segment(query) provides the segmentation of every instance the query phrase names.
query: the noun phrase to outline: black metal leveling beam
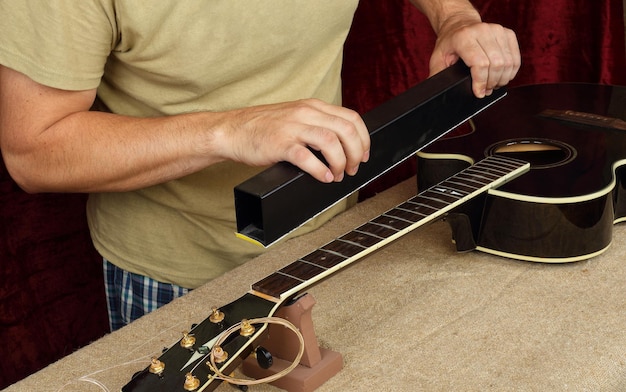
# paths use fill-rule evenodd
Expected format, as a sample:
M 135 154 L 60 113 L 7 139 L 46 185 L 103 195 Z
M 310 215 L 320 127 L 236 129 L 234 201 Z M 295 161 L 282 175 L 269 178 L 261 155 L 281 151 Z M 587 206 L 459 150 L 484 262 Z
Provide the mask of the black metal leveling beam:
M 235 187 L 234 191 L 238 236 L 265 246 L 269 246 L 317 215 L 386 172 L 484 109 L 505 95 L 505 89 L 498 89 L 490 96 L 480 99 L 475 97 L 472 92 L 469 68 L 459 61 L 458 63 L 431 77 L 366 113 L 362 117 L 370 133 L 371 145 L 369 161 L 360 165 L 358 173 L 354 176 L 345 176 L 342 182 L 334 183 L 321 183 L 292 164 L 282 162 L 272 166 Z

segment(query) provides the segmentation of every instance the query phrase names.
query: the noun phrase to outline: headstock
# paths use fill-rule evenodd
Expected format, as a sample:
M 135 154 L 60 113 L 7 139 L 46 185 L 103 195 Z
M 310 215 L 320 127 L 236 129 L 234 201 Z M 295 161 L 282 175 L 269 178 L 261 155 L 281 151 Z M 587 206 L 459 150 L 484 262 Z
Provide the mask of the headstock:
M 236 369 L 241 363 L 256 347 L 268 328 L 263 324 L 253 326 L 241 321 L 271 316 L 279 306 L 277 302 L 269 300 L 251 294 L 247 294 L 237 300 L 219 309 L 215 309 L 206 319 L 196 326 L 160 356 L 153 359 L 151 365 L 136 374 L 130 382 L 122 388 L 122 392 L 154 392 L 158 391 L 179 392 L 202 390 L 211 391 L 219 386 L 223 380 L 215 377 L 215 371 L 209 366 L 211 351 L 220 336 L 230 328 L 241 324 L 241 333 L 233 333 L 220 345 L 220 349 L 214 351 L 214 362 L 220 372 L 227 375 Z

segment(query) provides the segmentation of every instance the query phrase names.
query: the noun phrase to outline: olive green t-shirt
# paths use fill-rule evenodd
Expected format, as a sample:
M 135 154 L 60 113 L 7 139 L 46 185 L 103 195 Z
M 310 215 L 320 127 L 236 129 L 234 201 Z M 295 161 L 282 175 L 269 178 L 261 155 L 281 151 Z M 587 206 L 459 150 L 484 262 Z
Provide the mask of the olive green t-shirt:
M 183 0 L 80 0 L 0 0 L 0 63 L 23 73 L 41 84 L 68 90 L 98 89 L 98 95 L 112 112 L 132 116 L 161 116 L 196 111 L 214 111 L 314 97 L 336 104 L 340 103 L 340 75 L 343 44 L 351 24 L 358 0 Z M 261 253 L 263 248 L 236 238 L 233 187 L 262 170 L 231 162 L 224 162 L 183 178 L 133 192 L 90 194 L 87 210 L 92 238 L 97 249 L 106 258 L 121 268 L 185 287 L 194 288 Z M 347 206 L 343 201 L 298 232 L 309 230 Z

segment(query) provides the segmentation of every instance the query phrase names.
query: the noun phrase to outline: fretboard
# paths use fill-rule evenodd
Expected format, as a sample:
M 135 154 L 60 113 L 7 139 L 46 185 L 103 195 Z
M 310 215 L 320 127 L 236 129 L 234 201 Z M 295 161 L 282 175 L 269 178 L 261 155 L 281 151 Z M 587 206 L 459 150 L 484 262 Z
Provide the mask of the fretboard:
M 281 300 L 300 292 L 331 274 L 413 230 L 442 216 L 452 209 L 480 194 L 498 186 L 529 170 L 530 165 L 526 162 L 504 156 L 490 156 L 404 202 L 346 234 L 330 242 L 252 285 L 252 291 Z

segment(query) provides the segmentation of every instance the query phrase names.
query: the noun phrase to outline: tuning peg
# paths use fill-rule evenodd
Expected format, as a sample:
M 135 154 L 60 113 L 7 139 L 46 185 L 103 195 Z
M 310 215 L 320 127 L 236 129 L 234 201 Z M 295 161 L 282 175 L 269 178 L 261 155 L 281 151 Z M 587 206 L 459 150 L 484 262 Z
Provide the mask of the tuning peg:
M 165 364 L 161 361 L 154 357 L 151 359 L 151 363 L 149 367 L 149 372 L 160 376 L 163 372 L 165 368 Z
M 219 308 L 214 307 L 213 306 L 211 315 L 209 316 L 209 320 L 213 323 L 219 323 L 224 320 L 225 314 L 218 309 Z
M 254 334 L 255 330 L 254 326 L 247 320 L 246 321 L 245 319 L 241 321 L 240 335 L 246 337 L 248 337 Z
M 257 362 L 261 368 L 265 369 L 269 369 L 272 366 L 273 362 L 273 358 L 271 353 L 265 348 L 261 346 L 259 346 L 255 351 L 255 355 Z
M 215 358 L 215 363 L 221 363 L 225 362 L 228 357 L 228 353 L 221 348 L 223 347 L 218 346 L 214 346 L 213 351 L 212 349 L 214 360 Z
M 193 334 L 189 334 L 188 332 L 183 332 L 183 337 L 180 342 L 181 347 L 188 349 L 192 349 L 196 341 L 196 339 Z
M 185 377 L 185 379 L 183 387 L 186 391 L 195 391 L 200 385 L 200 380 L 196 377 L 191 374 L 192 373 L 187 373 Z

